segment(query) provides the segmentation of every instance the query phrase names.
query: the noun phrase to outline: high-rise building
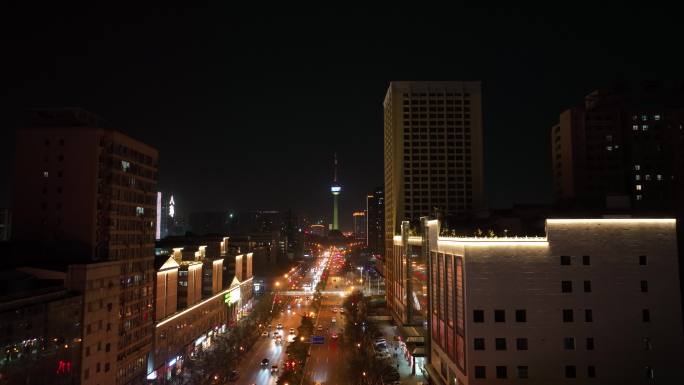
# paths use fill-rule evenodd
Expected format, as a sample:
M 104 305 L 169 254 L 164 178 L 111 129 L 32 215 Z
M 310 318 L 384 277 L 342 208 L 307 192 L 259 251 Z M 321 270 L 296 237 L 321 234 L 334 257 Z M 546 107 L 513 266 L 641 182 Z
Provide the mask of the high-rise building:
M 373 193 L 367 196 L 367 246 L 372 253 L 376 255 L 384 255 L 384 200 L 383 187 L 376 187 Z
M 353 219 L 354 239 L 358 241 L 363 241 L 365 244 L 367 241 L 367 217 L 365 211 L 354 211 L 353 214 Z
M 333 216 L 332 223 L 330 229 L 334 231 L 339 231 L 339 222 L 338 201 L 338 197 L 341 191 L 341 187 L 338 182 L 337 167 L 337 157 L 335 153 L 334 160 L 334 178 L 331 187 L 331 192 L 333 196 Z
M 684 92 L 644 83 L 640 89 L 630 90 L 621 87 L 597 90 L 585 97 L 583 105 L 571 108 L 561 113 L 558 123 L 551 128 L 551 138 L 553 177 L 553 190 L 557 203 L 563 206 L 580 207 L 591 209 L 622 209 L 671 212 L 679 205 L 681 211 L 684 200 Z
M 588 383 L 615 384 L 682 383 L 681 358 L 684 353 L 679 287 L 676 230 L 676 220 L 664 218 L 597 218 L 593 219 L 546 219 L 546 234 L 536 237 L 440 237 L 439 221 L 425 221 L 420 236 L 411 236 L 406 226 L 400 236 L 394 238 L 395 251 L 405 262 L 413 252 L 428 255 L 429 265 L 425 286 L 413 286 L 412 295 L 417 298 L 414 311 L 425 311 L 429 316 L 429 331 L 424 339 L 414 338 L 403 345 L 405 357 L 415 359 L 416 366 L 425 368 L 433 384 L 528 383 L 561 384 Z
M 407 269 L 406 264 L 402 266 L 399 259 L 393 256 L 393 237 L 399 232 L 402 221 L 407 220 L 415 227 L 422 216 L 435 216 L 448 225 L 484 207 L 482 148 L 483 142 L 481 88 L 480 82 L 452 81 L 420 82 L 391 82 L 384 100 L 384 173 L 385 178 L 384 195 L 385 217 L 385 275 L 387 282 L 387 299 L 389 307 L 397 321 L 415 323 L 404 310 L 408 301 L 412 301 L 400 278 L 402 269 Z M 426 261 L 414 261 L 424 266 Z
M 53 109 L 33 112 L 29 126 L 17 132 L 13 212 L 13 231 L 15 240 L 40 243 L 47 262 L 64 265 L 70 263 L 66 286 L 84 295 L 84 309 L 82 318 L 84 355 L 81 367 L 81 381 L 85 383 L 128 384 L 144 381 L 145 369 L 153 338 L 153 294 L 155 221 L 156 217 L 157 150 L 118 131 L 105 127 L 99 117 L 79 109 Z M 96 349 L 106 345 L 112 349 Z

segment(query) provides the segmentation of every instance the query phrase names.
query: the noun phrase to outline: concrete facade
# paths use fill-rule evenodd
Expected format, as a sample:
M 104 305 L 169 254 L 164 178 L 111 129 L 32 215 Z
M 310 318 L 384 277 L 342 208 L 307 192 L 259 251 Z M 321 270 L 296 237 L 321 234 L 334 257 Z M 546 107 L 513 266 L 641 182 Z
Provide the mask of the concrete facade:
M 486 384 L 490 383 L 531 384 L 563 384 L 580 383 L 615 384 L 681 383 L 684 379 L 680 369 L 684 352 L 677 262 L 676 223 L 675 219 L 547 219 L 546 236 L 537 238 L 440 238 L 438 221 L 427 222 L 425 238 L 409 237 L 408 244 L 426 247 L 430 250 L 430 360 L 427 369 L 433 383 L 452 384 Z M 401 237 L 395 237 L 395 244 L 401 245 Z

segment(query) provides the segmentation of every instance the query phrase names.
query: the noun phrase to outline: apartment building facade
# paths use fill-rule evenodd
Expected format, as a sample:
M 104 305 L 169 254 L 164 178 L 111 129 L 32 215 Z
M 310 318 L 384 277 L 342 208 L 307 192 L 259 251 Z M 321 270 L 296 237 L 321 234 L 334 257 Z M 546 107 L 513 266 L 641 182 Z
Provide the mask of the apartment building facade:
M 406 311 L 407 303 L 413 300 L 406 295 L 406 282 L 397 275 L 401 268 L 399 258 L 393 255 L 393 237 L 400 232 L 401 223 L 406 220 L 417 226 L 421 217 L 431 215 L 447 223 L 461 219 L 484 207 L 483 174 L 483 136 L 481 83 L 476 81 L 408 81 L 391 83 L 384 98 L 384 232 L 384 270 L 387 283 L 387 297 L 388 305 L 396 320 L 403 324 L 420 324 L 421 320 L 416 320 Z
M 612 219 L 547 219 L 545 237 L 471 238 L 439 237 L 439 222 L 425 220 L 422 237 L 412 237 L 405 232 L 393 240 L 400 255 L 409 245 L 429 253 L 429 290 L 430 339 L 426 347 L 430 352 L 429 362 L 424 366 L 434 384 L 501 384 L 544 383 L 564 384 L 579 383 L 620 384 L 681 383 L 683 378 L 680 368 L 684 347 L 677 267 L 676 219 L 659 219 L 616 218 Z
M 39 242 L 49 254 L 43 262 L 59 261 L 63 264 L 80 265 L 77 276 L 66 279 L 72 289 L 84 294 L 86 298 L 83 327 L 88 327 L 92 315 L 98 331 L 106 330 L 106 319 L 111 319 L 111 330 L 108 335 L 110 348 L 107 360 L 90 363 L 90 355 L 82 366 L 82 383 L 124 384 L 144 382 L 145 365 L 152 347 L 153 335 L 153 297 L 156 188 L 158 155 L 157 150 L 120 132 L 107 127 L 99 117 L 80 109 L 52 109 L 32 112 L 29 125 L 17 132 L 13 201 L 14 240 Z M 107 292 L 106 298 L 96 295 L 93 304 L 87 303 L 90 291 Z M 98 339 L 97 344 L 83 348 L 100 349 L 103 341 Z M 105 263 L 102 268 L 87 265 Z M 100 275 L 102 269 L 107 270 L 106 277 Z M 86 329 L 84 343 L 89 337 Z

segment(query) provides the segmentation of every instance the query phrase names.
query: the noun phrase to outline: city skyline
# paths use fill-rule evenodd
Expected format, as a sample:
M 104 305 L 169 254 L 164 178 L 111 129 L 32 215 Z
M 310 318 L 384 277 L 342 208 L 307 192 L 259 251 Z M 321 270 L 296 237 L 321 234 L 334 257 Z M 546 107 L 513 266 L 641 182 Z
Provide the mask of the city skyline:
M 365 194 L 382 181 L 382 155 L 372 150 L 382 145 L 382 98 L 390 80 L 458 79 L 482 80 L 484 115 L 484 165 L 486 201 L 490 207 L 507 207 L 514 203 L 550 203 L 551 199 L 549 144 L 544 135 L 563 109 L 598 88 L 610 85 L 616 78 L 665 80 L 676 78 L 682 58 L 675 55 L 657 63 L 629 52 L 632 46 L 648 47 L 651 52 L 665 51 L 666 42 L 657 36 L 673 36 L 675 23 L 666 22 L 671 16 L 659 11 L 620 9 L 621 17 L 604 18 L 606 11 L 596 10 L 579 24 L 573 12 L 554 16 L 553 21 L 530 12 L 471 8 L 453 9 L 461 21 L 454 24 L 447 14 L 397 11 L 388 19 L 371 10 L 350 14 L 320 10 L 305 23 L 289 23 L 273 16 L 241 15 L 240 20 L 224 8 L 159 10 L 140 8 L 138 17 L 121 10 L 94 7 L 46 9 L 28 12 L 20 6 L 9 7 L 13 20 L 2 28 L 11 28 L 25 21 L 32 31 L 21 35 L 4 33 L 10 68 L 5 72 L 2 111 L 8 129 L 1 132 L 0 207 L 11 206 L 11 173 L 13 133 L 25 108 L 80 106 L 99 115 L 124 132 L 160 149 L 160 190 L 172 191 L 188 211 L 238 208 L 303 210 L 313 218 L 329 217 L 329 164 L 321 161 L 337 150 L 346 194 L 340 202 L 342 228 L 351 228 L 350 213 L 363 207 Z M 400 43 L 376 36 L 390 24 L 406 25 L 406 40 Z M 438 36 L 403 60 L 388 61 L 383 52 L 401 52 L 430 36 Z M 347 35 L 347 17 L 354 17 L 359 27 Z M 452 41 L 459 41 L 459 50 L 442 50 Z M 641 20 L 638 31 L 629 20 Z M 235 188 L 237 180 L 250 188 Z M 273 178 L 259 178 L 265 173 L 272 173 Z M 377 37 L 366 40 L 365 32 Z M 327 92 L 331 84 L 337 92 Z M 272 193 L 275 185 L 282 193 Z

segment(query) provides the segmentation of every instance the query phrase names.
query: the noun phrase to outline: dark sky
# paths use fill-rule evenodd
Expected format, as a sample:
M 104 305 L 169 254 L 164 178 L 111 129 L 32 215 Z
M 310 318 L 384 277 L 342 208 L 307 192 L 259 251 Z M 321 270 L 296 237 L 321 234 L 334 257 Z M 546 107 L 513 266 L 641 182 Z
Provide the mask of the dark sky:
M 276 9 L 264 4 L 256 10 L 231 7 L 232 2 L 217 2 L 211 7 L 156 9 L 139 2 L 134 8 L 84 8 L 23 2 L 23 6 L 3 5 L 0 11 L 1 52 L 0 207 L 9 205 L 15 130 L 23 110 L 36 107 L 80 106 L 99 114 L 115 127 L 160 149 L 160 188 L 176 192 L 179 210 L 226 209 L 293 209 L 329 220 L 332 155 L 337 150 L 340 164 L 342 225 L 350 226 L 352 210 L 363 207 L 366 192 L 382 182 L 382 102 L 389 80 L 482 80 L 485 129 L 485 185 L 490 207 L 506 207 L 512 204 L 550 201 L 549 129 L 563 109 L 581 102 L 582 97 L 593 89 L 611 84 L 618 77 L 636 81 L 644 79 L 669 80 L 682 77 L 681 18 L 671 10 L 613 8 L 606 11 L 574 2 L 571 7 L 528 10 L 463 8 L 384 8 Z

